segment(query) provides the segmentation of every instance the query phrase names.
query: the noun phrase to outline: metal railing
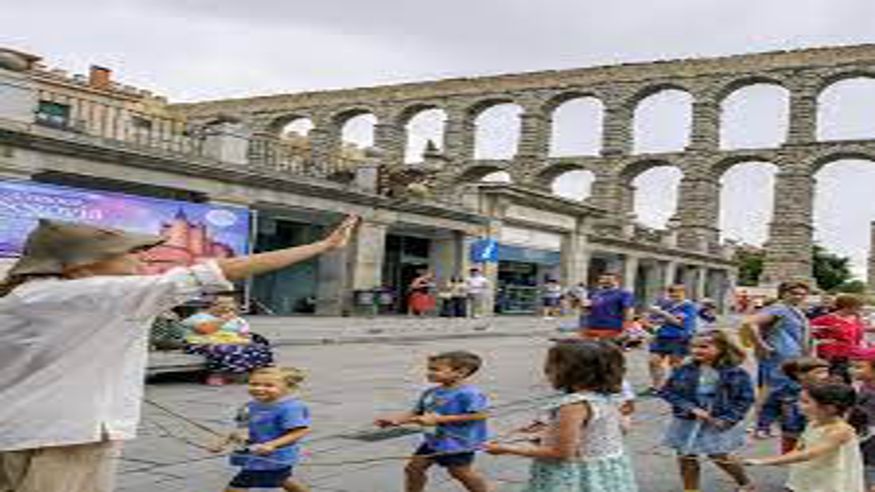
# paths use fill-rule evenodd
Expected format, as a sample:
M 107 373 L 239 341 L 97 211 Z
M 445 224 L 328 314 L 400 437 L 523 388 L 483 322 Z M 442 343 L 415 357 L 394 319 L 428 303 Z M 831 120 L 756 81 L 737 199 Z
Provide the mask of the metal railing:
M 271 135 L 257 135 L 250 139 L 248 152 L 249 162 L 255 165 L 266 167 L 284 173 L 307 176 L 341 182 L 351 182 L 354 178 L 356 168 L 363 160 L 341 154 L 319 160 L 314 159 L 312 152 L 308 147 L 296 142 L 289 142 Z

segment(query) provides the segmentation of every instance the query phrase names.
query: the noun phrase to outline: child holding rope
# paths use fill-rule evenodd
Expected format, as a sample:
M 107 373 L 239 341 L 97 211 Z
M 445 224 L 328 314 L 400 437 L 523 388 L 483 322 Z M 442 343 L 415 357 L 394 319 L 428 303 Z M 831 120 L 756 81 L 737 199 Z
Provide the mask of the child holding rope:
M 482 391 L 466 381 L 482 366 L 480 357 L 468 351 L 451 351 L 428 357 L 427 375 L 428 381 L 437 384 L 423 393 L 412 411 L 399 415 L 377 419 L 375 423 L 381 427 L 397 426 L 409 423 L 418 424 L 426 428 L 424 441 L 405 468 L 405 492 L 423 492 L 427 481 L 427 470 L 435 463 L 443 467 L 470 492 L 489 492 L 487 481 L 472 467 L 475 455 L 487 438 L 487 428 L 486 424 L 488 401 Z
M 796 449 L 786 454 L 771 457 L 745 460 L 747 465 L 790 465 L 789 476 L 785 487 L 792 492 L 865 492 L 863 465 L 858 441 L 854 428 L 842 418 L 855 404 L 856 396 L 853 388 L 842 383 L 824 382 L 805 387 L 801 395 L 800 406 L 809 422 L 799 441 Z
M 213 448 L 213 452 L 222 452 L 229 444 L 245 444 L 244 451 L 235 451 L 231 456 L 231 464 L 243 467 L 231 481 L 224 492 L 238 492 L 256 488 L 281 488 L 288 492 L 305 492 L 309 489 L 291 479 L 293 468 L 299 459 L 299 441 L 310 432 L 310 420 L 309 411 L 303 403 L 289 395 L 304 379 L 302 372 L 296 369 L 270 367 L 255 370 L 250 376 L 248 390 L 253 399 L 238 412 L 237 423 L 246 428 L 245 436 L 238 433 L 232 433 L 223 441 Z
M 559 342 L 549 350 L 545 367 L 546 376 L 552 385 L 566 394 L 549 406 L 550 420 L 542 431 L 539 444 L 527 445 L 487 444 L 486 451 L 495 455 L 510 454 L 534 458 L 526 492 L 634 492 L 638 491 L 633 471 L 624 447 L 620 407 L 623 400 L 619 397 L 625 368 L 623 353 L 613 342 L 569 340 Z
M 751 492 L 755 489 L 740 462 L 730 454 L 745 446 L 745 429 L 741 423 L 754 402 L 753 385 L 749 374 L 740 366 L 745 356 L 743 351 L 722 331 L 715 330 L 697 335 L 692 339 L 692 360 L 676 369 L 660 392 L 660 396 L 671 405 L 674 417 L 666 433 L 664 444 L 676 450 L 685 492 L 700 492 L 700 467 L 698 455 L 706 455 L 737 482 L 739 492 Z

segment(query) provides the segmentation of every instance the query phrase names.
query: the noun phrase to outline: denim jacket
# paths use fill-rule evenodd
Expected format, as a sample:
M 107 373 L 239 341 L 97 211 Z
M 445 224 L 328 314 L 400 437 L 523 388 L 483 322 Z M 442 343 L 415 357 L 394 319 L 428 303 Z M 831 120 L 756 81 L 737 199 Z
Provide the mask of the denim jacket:
M 751 377 L 742 367 L 734 366 L 717 368 L 719 376 L 716 395 L 710 410 L 703 402 L 699 401 L 697 394 L 700 372 L 698 364 L 694 363 L 689 363 L 675 369 L 667 382 L 660 392 L 660 397 L 670 404 L 675 417 L 683 419 L 693 419 L 692 410 L 699 408 L 709 411 L 712 417 L 723 422 L 725 427 L 731 427 L 744 419 L 754 402 L 754 391 Z

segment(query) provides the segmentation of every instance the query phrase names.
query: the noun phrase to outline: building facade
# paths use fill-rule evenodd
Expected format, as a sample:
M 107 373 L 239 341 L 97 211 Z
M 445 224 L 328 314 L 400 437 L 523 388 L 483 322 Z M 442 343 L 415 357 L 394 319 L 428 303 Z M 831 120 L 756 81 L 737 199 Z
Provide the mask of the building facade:
M 471 245 L 485 239 L 496 240 L 499 257 L 482 265 L 499 289 L 496 306 L 508 312 L 529 312 L 545 278 L 556 278 L 566 285 L 590 281 L 601 271 L 621 272 L 624 283 L 648 303 L 671 283 L 686 283 L 695 298 L 711 297 L 723 303 L 735 281 L 736 270 L 729 251 L 717 242 L 715 169 L 739 157 L 712 150 L 710 114 L 697 103 L 692 149 L 676 155 L 629 156 L 629 106 L 648 87 L 669 83 L 698 88 L 724 80 L 738 59 L 689 61 L 494 77 L 169 106 L 161 97 L 115 83 L 108 70 L 94 66 L 89 77 L 71 76 L 44 68 L 35 56 L 4 49 L 0 54 L 0 179 L 17 179 L 173 199 L 245 206 L 257 213 L 255 250 L 267 250 L 306 242 L 318 237 L 346 213 L 357 213 L 365 219 L 354 244 L 346 250 L 261 279 L 250 289 L 257 304 L 274 313 L 309 312 L 339 314 L 352 311 L 356 292 L 382 288 L 403 300 L 407 284 L 420 270 L 434 270 L 439 285 L 480 261 L 471 255 Z M 573 94 L 592 93 L 606 98 L 605 143 L 601 157 L 549 158 L 546 153 L 551 107 Z M 629 180 L 636 173 L 666 159 L 682 164 L 686 170 L 679 213 L 666 230 L 647 230 L 629 219 L 631 203 Z M 473 159 L 473 118 L 490 105 L 511 99 L 525 105 L 517 157 L 504 162 Z M 440 106 L 448 111 L 442 150 L 431 145 L 420 164 L 404 163 L 405 124 L 417 111 Z M 591 169 L 597 177 L 592 198 L 584 202 L 559 198 L 549 191 L 550 180 L 568 169 Z M 339 131 L 344 121 L 363 112 L 378 114 L 374 149 L 362 150 L 343 146 Z M 791 224 L 772 224 L 772 274 L 804 273 L 782 245 L 801 227 L 795 214 Z M 775 74 L 788 66 L 829 57 L 817 51 L 804 55 L 750 55 L 749 68 Z M 205 248 L 210 232 L 190 230 L 179 217 L 175 238 Z M 305 141 L 283 135 L 283 127 L 304 116 L 314 121 Z M 482 183 L 479 178 L 498 169 L 511 173 L 513 183 Z M 777 154 L 799 155 L 800 150 L 790 146 Z M 731 77 L 753 80 L 736 68 Z M 402 300 L 393 309 L 404 311 Z

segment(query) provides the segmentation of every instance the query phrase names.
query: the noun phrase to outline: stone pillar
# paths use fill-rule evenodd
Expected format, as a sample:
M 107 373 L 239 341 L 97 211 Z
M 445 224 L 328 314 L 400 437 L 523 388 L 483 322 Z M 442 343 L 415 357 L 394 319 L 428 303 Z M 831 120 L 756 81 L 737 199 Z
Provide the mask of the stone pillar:
M 677 261 L 667 261 L 662 263 L 662 285 L 663 291 L 669 287 L 674 284 L 678 283 L 677 272 L 678 265 Z
M 385 251 L 385 244 L 388 226 L 382 223 L 365 221 L 359 227 L 353 243 L 349 247 L 351 251 L 351 286 L 353 290 L 370 289 L 382 286 L 382 274 Z
M 633 137 L 632 132 L 634 111 L 621 101 L 612 101 L 606 104 L 603 120 L 603 129 L 601 154 L 604 156 L 621 155 L 628 155 L 632 149 Z
M 561 260 L 561 284 L 565 286 L 571 286 L 582 282 L 586 284 L 588 281 L 588 276 L 591 253 L 588 244 L 588 234 L 580 225 L 576 230 L 568 232 L 563 235 L 560 254 Z M 579 219 L 578 222 L 582 223 L 584 219 Z
M 708 295 L 708 268 L 703 266 L 699 266 L 695 268 L 694 280 L 695 278 L 695 283 L 693 299 L 699 301 Z
M 627 218 L 631 202 L 629 198 L 630 188 L 628 184 L 624 183 L 622 177 L 606 169 L 599 167 L 596 171 L 596 177 L 593 183 L 591 196 L 588 200 L 592 205 L 606 210 L 610 213 L 604 218 L 598 221 L 596 228 L 609 233 L 619 235 Z M 605 168 L 611 167 L 606 164 Z
M 817 113 L 817 94 L 810 86 L 810 84 L 795 87 L 791 88 L 788 132 L 787 139 L 787 144 L 804 144 L 816 142 Z
M 314 121 L 315 126 L 308 132 L 309 143 L 312 162 L 315 169 L 324 171 L 324 175 L 334 168 L 334 164 L 340 153 L 342 142 L 340 130 L 338 126 L 327 120 L 321 121 Z
M 516 154 L 512 167 L 512 173 L 515 177 L 514 182 L 520 184 L 537 185 L 532 177 L 537 170 L 547 161 L 549 150 L 549 144 L 552 122 L 549 116 L 538 109 L 528 108 L 520 116 L 521 124 L 520 137 Z
M 382 273 L 387 225 L 380 223 L 365 221 L 360 226 L 350 245 L 345 249 L 337 250 L 321 255 L 318 260 L 318 277 L 316 311 L 317 315 L 336 316 L 350 313 L 353 301 L 352 296 L 353 291 L 372 289 L 382 285 Z
M 714 151 L 719 148 L 720 130 L 720 106 L 719 102 L 707 96 L 703 96 L 702 100 L 697 100 L 693 103 L 692 112 L 692 124 L 690 142 L 687 150 Z
M 814 178 L 804 170 L 781 171 L 776 176 L 774 208 L 773 217 L 769 229 L 769 237 L 765 245 L 766 252 L 762 276 L 760 280 L 760 285 L 773 286 L 790 279 L 810 281 L 813 276 L 811 256 L 813 244 L 812 237 L 813 233 L 812 218 Z
M 203 145 L 203 150 L 205 155 L 220 161 L 240 165 L 246 165 L 249 161 L 249 147 L 253 133 L 238 120 L 232 119 L 227 119 L 210 125 L 205 128 L 205 137 Z
M 475 133 L 475 127 L 473 119 L 466 110 L 459 108 L 447 109 L 447 118 L 445 123 L 444 138 L 444 153 L 453 165 L 458 167 L 462 166 L 474 157 Z
M 693 174 L 685 175 L 680 184 L 678 207 L 680 222 L 678 233 L 678 246 L 683 249 L 705 253 L 715 251 L 719 242 L 718 215 L 720 186 L 718 181 L 713 177 L 704 173 L 697 175 Z
M 349 248 L 324 253 L 318 257 L 318 278 L 316 298 L 316 314 L 322 316 L 338 316 L 349 313 L 348 308 L 350 304 L 349 279 L 349 263 L 351 254 Z
M 438 286 L 443 286 L 448 283 L 451 277 L 455 275 L 464 275 L 468 272 L 464 271 L 465 264 L 464 259 L 466 249 L 465 236 L 461 231 L 447 231 L 447 234 L 440 237 L 433 238 L 430 243 L 430 250 L 429 254 L 430 262 L 430 268 L 434 274 Z
M 406 143 L 406 133 L 405 128 L 395 123 L 384 123 L 383 119 L 387 117 L 381 116 L 374 128 L 374 146 L 382 152 L 384 163 L 391 165 L 402 164 L 404 160 L 404 156 Z
M 624 288 L 634 293 L 636 285 L 639 262 L 639 258 L 636 256 L 628 253 L 624 255 L 622 284 Z

